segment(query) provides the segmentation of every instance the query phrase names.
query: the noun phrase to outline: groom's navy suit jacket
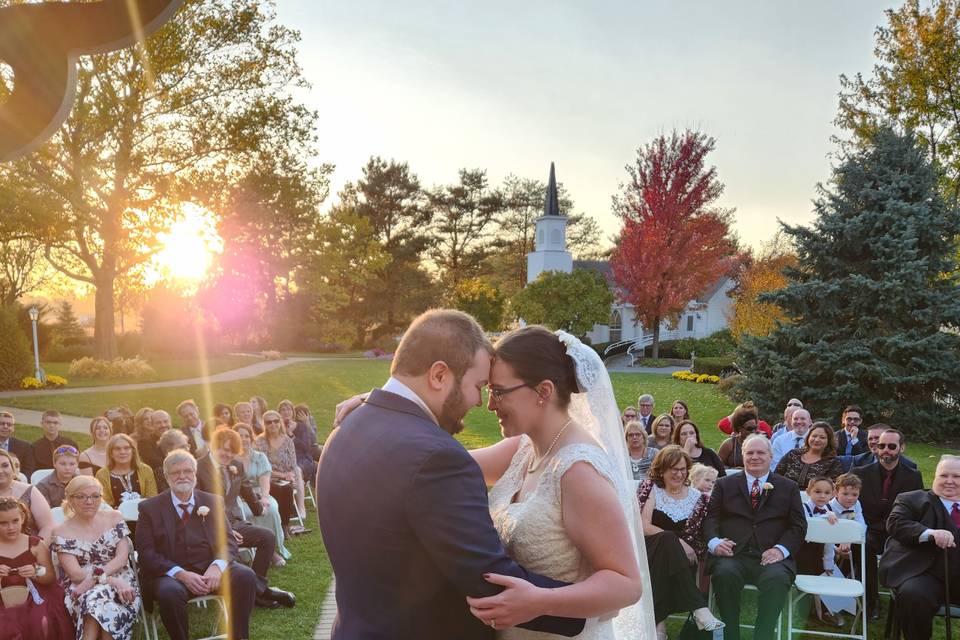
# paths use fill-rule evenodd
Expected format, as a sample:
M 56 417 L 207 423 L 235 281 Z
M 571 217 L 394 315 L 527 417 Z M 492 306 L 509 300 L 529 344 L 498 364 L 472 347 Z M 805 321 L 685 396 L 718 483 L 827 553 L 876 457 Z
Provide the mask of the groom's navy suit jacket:
M 494 596 L 501 588 L 484 581 L 484 573 L 510 574 L 547 588 L 564 584 L 527 572 L 507 556 L 489 515 L 486 487 L 479 467 L 461 444 L 427 417 L 417 404 L 390 392 L 375 389 L 363 405 L 351 413 L 326 441 L 319 465 L 316 497 L 322 535 L 336 578 L 337 617 L 331 634 L 334 640 L 398 639 L 437 640 L 493 638 L 493 630 L 470 614 L 464 596 Z M 522 626 L 572 636 L 581 632 L 584 620 L 542 617 Z

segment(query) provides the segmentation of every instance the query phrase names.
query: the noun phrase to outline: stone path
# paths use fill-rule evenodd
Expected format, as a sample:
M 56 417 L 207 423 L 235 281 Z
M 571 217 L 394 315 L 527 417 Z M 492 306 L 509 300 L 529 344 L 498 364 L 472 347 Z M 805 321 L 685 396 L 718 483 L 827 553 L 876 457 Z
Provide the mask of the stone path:
M 319 620 L 314 633 L 313 640 L 330 640 L 332 625 L 336 615 L 335 586 L 335 578 L 332 578 L 329 590 L 321 606 Z

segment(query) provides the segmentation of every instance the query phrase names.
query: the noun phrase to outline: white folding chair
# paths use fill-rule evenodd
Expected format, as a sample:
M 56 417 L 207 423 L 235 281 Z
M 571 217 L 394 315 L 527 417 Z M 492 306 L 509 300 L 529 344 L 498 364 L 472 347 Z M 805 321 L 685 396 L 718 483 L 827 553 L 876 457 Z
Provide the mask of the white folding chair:
M 860 562 L 861 574 L 859 580 L 826 576 L 797 575 L 794 583 L 795 597 L 792 591 L 788 601 L 788 639 L 792 640 L 794 634 L 800 635 L 804 634 L 867 640 L 867 621 L 865 603 L 865 579 L 863 574 L 865 566 L 865 545 L 866 527 L 860 523 L 852 520 L 838 520 L 834 525 L 822 518 L 808 519 L 806 541 L 811 543 L 859 545 L 861 558 Z M 854 598 L 857 603 L 858 614 L 854 616 L 849 633 L 818 631 L 794 628 L 793 623 L 794 606 L 806 595 Z M 861 634 L 854 634 L 858 616 L 861 620 Z
M 305 487 L 306 491 L 305 502 L 309 501 L 313 506 L 315 510 L 317 506 L 315 497 L 312 488 L 312 482 L 305 482 Z
M 728 467 L 724 469 L 727 476 L 735 475 L 743 473 L 743 469 L 739 468 L 734 468 Z
M 55 526 L 60 524 L 64 522 L 66 518 L 62 507 L 55 507 L 51 509 L 51 513 L 53 520 Z
M 42 480 L 53 473 L 54 473 L 54 469 L 38 469 L 31 474 L 30 479 L 30 484 L 35 485 Z
M 122 515 L 125 521 L 130 522 L 137 522 L 139 515 L 139 504 L 140 500 L 127 500 L 120 503 L 117 509 Z

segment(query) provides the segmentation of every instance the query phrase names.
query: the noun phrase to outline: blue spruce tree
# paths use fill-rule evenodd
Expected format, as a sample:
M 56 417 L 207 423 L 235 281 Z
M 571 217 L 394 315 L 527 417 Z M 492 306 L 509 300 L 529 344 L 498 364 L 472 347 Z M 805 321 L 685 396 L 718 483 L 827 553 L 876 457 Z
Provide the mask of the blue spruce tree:
M 960 278 L 957 262 L 957 241 L 960 236 L 960 211 L 948 206 L 937 191 L 938 172 L 925 160 L 912 135 L 900 135 L 888 129 L 877 132 L 871 143 L 848 156 L 834 171 L 830 189 L 820 186 L 820 197 L 815 203 L 817 218 L 812 227 L 782 225 L 797 247 L 799 265 L 788 271 L 789 285 L 762 298 L 779 306 L 789 319 L 767 336 L 744 338 L 737 358 L 747 377 L 742 387 L 761 409 L 772 414 L 780 411 L 789 397 L 800 397 L 813 415 L 837 423 L 843 407 L 854 402 L 864 407 L 866 425 L 879 420 L 926 439 L 960 433 Z

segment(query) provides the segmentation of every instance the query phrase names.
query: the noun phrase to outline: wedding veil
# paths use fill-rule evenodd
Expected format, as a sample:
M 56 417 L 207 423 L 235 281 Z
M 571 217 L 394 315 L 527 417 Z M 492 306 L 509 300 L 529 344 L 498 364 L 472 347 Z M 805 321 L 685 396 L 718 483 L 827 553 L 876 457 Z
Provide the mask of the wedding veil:
M 614 484 L 628 523 L 642 579 L 642 595 L 639 601 L 621 610 L 612 622 L 617 640 L 653 640 L 656 636 L 656 626 L 647 558 L 636 491 L 623 433 L 620 416 L 609 375 L 598 354 L 575 337 L 563 331 L 557 331 L 556 335 L 565 346 L 568 356 L 574 361 L 579 392 L 572 395 L 569 411 L 571 417 L 592 434 L 613 462 L 615 470 Z

